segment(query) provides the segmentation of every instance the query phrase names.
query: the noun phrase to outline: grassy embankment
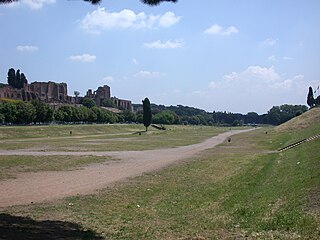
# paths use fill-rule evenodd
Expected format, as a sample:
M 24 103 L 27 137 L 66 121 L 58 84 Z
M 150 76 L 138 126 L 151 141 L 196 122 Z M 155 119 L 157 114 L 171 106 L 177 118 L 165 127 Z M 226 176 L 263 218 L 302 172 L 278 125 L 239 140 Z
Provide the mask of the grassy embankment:
M 280 153 L 274 151 L 281 147 L 314 134 L 320 133 L 320 123 L 317 117 L 313 117 L 311 126 L 306 121 L 305 115 L 301 115 L 298 120 L 304 124 L 298 124 L 297 120 L 278 128 L 265 128 L 232 137 L 231 143 L 226 143 L 207 151 L 183 164 L 137 178 L 125 184 L 119 184 L 112 188 L 101 191 L 98 195 L 70 197 L 55 203 L 9 208 L 3 210 L 9 214 L 29 216 L 35 219 L 47 219 L 78 223 L 85 229 L 91 229 L 90 233 L 94 233 L 107 239 L 190 239 L 198 237 L 198 239 L 231 239 L 245 237 L 253 239 L 319 239 L 320 231 L 320 196 L 319 139 L 306 143 L 287 151 Z M 315 111 L 306 114 L 318 116 Z M 83 239 L 88 235 L 82 234 Z

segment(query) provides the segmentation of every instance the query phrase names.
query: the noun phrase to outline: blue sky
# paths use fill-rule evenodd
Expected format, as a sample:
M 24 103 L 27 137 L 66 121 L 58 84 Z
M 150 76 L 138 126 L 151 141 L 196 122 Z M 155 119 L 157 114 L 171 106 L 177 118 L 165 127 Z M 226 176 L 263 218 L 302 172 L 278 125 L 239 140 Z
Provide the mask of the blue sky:
M 67 83 L 69 96 L 77 89 L 83 96 L 88 88 L 96 89 L 99 85 L 110 85 L 112 95 L 138 103 L 147 96 L 154 103 L 168 105 L 180 104 L 197 107 L 209 111 L 225 111 L 246 113 L 252 111 L 265 114 L 273 105 L 290 104 L 305 104 L 309 85 L 315 88 L 320 85 L 320 1 L 316 0 L 303 1 L 297 0 L 260 0 L 256 1 L 248 0 L 204 0 L 200 1 L 188 0 L 179 0 L 176 4 L 164 3 L 156 7 L 151 7 L 143 4 L 138 0 L 102 0 L 101 5 L 91 5 L 83 1 L 51 0 L 22 0 L 18 3 L 0 6 L 0 82 L 6 82 L 7 73 L 9 68 L 21 69 L 29 81 L 51 81 Z

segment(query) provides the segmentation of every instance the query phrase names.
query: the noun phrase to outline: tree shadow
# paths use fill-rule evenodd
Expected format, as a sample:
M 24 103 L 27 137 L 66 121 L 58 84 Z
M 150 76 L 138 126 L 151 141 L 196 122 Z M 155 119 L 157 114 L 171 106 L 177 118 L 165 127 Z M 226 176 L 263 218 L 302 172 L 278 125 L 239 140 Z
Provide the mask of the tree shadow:
M 104 238 L 91 230 L 85 230 L 78 224 L 69 222 L 57 221 L 37 221 L 32 219 L 28 217 L 14 216 L 7 214 L 0 214 L 0 240 L 30 240 L 45 240 L 43 239 L 50 240 L 65 239 L 69 240 L 84 239 L 103 240 Z

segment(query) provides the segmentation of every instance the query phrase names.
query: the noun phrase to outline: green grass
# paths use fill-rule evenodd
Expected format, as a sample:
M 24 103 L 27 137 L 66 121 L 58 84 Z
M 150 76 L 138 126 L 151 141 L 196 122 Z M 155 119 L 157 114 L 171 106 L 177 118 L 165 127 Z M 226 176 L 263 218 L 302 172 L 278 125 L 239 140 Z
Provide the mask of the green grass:
M 227 130 L 229 128 L 223 128 L 203 126 L 167 126 L 168 130 L 162 131 L 150 129 L 147 133 L 142 132 L 141 136 L 137 133 L 145 128 L 140 125 L 116 125 L 95 125 L 49 126 L 27 127 L 4 127 L 0 128 L 2 136 L 12 136 L 7 139 L 0 140 L 0 149 L 5 150 L 28 149 L 33 149 L 43 151 L 108 151 L 131 150 L 144 150 L 162 148 L 169 148 L 197 143 Z M 21 136 L 18 134 L 21 130 Z M 70 137 L 70 131 L 73 131 Z M 33 131 L 36 137 L 33 137 Z
M 319 148 L 320 144 L 319 140 L 313 141 L 282 153 L 273 153 L 269 150 L 276 150 L 279 146 L 294 141 L 302 136 L 310 134 L 309 129 L 298 129 L 295 133 L 289 132 L 278 132 L 271 128 L 265 128 L 232 137 L 232 142 L 223 144 L 214 149 L 208 150 L 184 163 L 158 172 L 147 174 L 109 189 L 102 190 L 96 195 L 70 197 L 54 203 L 6 208 L 2 211 L 12 214 L 26 215 L 36 219 L 47 219 L 68 221 L 78 223 L 86 229 L 90 229 L 107 239 L 189 239 L 197 237 L 202 237 L 206 239 L 233 239 L 237 238 L 282 239 L 318 239 L 320 232 L 320 212 L 319 197 L 320 187 Z
M 72 136 L 94 135 L 99 134 L 116 134 L 120 133 L 141 131 L 145 129 L 142 125 L 128 124 L 85 124 L 83 125 L 47 125 L 25 126 L 0 126 L 0 139 L 8 140 L 9 139 L 35 138 L 58 137 L 66 137 L 70 136 L 70 131 L 72 131 Z

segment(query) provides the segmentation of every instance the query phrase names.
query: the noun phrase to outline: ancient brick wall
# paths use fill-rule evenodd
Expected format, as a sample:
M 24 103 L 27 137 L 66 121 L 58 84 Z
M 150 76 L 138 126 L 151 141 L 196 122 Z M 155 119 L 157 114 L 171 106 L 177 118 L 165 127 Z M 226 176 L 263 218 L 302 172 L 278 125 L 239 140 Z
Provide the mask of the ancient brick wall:
M 67 83 L 43 82 L 34 82 L 30 84 L 26 84 L 23 89 L 16 89 L 9 86 L 4 87 L 0 89 L 0 98 L 7 98 L 26 101 L 37 100 L 43 101 L 49 103 L 57 102 L 68 103 L 73 103 L 74 101 L 73 97 L 67 95 Z

